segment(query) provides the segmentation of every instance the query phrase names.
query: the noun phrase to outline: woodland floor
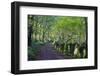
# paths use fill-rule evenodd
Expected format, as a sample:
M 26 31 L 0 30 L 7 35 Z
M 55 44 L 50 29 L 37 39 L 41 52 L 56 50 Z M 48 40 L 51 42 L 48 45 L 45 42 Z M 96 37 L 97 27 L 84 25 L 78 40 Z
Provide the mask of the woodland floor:
M 40 48 L 40 49 L 38 54 L 36 58 L 38 59 L 36 60 L 47 60 L 60 59 L 71 59 L 73 57 L 69 56 L 66 56 L 56 51 L 56 49 L 53 49 L 55 48 L 51 45 L 53 44 L 48 43 L 44 45 Z

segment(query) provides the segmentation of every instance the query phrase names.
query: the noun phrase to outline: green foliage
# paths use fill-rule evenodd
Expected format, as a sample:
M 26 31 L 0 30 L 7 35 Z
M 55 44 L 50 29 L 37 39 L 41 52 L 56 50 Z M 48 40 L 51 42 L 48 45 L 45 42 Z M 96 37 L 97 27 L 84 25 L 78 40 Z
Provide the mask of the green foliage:
M 58 17 L 58 20 L 57 20 L 52 28 L 52 34 L 55 34 L 52 36 L 56 36 L 57 37 L 54 37 L 58 39 L 59 35 L 60 37 L 64 36 L 63 37 L 62 39 L 66 41 L 68 40 L 66 39 L 69 39 L 71 35 L 71 37 L 72 39 L 70 40 L 75 39 L 76 41 L 79 41 L 79 40 L 77 40 L 79 38 L 80 39 L 80 42 L 81 42 L 85 41 L 86 33 L 86 25 L 84 23 L 85 20 L 84 17 L 68 17 L 62 16 L 64 17 Z
M 37 51 L 37 50 L 31 47 L 28 47 L 28 60 L 32 60 L 36 59 Z

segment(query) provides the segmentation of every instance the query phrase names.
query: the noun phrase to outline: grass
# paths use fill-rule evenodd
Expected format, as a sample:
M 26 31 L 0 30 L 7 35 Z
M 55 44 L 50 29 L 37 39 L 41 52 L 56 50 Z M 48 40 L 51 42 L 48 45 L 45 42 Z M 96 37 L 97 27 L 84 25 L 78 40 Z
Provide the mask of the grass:
M 36 57 L 38 53 L 41 46 L 45 44 L 45 43 L 38 41 L 33 41 L 31 46 L 28 47 L 28 60 L 36 60 Z

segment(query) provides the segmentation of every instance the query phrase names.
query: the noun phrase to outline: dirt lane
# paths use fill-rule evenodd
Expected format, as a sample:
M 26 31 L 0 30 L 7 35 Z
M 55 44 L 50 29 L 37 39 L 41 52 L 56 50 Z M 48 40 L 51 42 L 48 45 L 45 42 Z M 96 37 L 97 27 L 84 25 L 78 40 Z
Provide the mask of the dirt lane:
M 63 55 L 56 52 L 56 51 L 50 43 L 49 43 L 47 44 L 46 44 L 40 48 L 40 52 L 38 54 L 37 59 L 40 60 L 46 60 L 59 59 L 64 59 L 64 56 Z

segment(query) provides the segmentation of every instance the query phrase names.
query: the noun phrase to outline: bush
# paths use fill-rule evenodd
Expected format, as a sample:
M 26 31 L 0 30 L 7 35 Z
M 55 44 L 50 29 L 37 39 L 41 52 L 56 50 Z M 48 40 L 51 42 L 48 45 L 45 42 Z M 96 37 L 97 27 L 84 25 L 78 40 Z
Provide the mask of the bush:
M 36 59 L 37 51 L 38 50 L 33 49 L 35 48 L 29 47 L 28 48 L 28 60 L 35 60 Z

